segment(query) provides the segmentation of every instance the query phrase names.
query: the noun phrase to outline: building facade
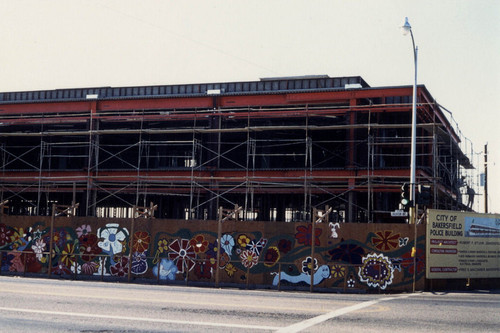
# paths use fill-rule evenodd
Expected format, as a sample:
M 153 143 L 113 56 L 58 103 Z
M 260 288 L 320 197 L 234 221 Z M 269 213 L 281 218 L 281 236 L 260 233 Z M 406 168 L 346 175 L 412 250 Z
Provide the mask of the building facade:
M 270 78 L 257 81 L 114 88 L 110 87 L 0 93 L 0 198 L 4 206 L 3 211 L 11 215 L 50 215 L 52 204 L 67 205 L 78 203 L 77 216 L 133 217 L 134 207 L 157 205 L 156 218 L 216 220 L 218 207 L 242 207 L 240 219 L 263 221 L 311 221 L 313 209 L 331 208 L 330 220 L 344 222 L 405 222 L 405 218 L 391 217 L 391 212 L 399 208 L 401 188 L 410 179 L 410 153 L 412 86 L 371 87 L 360 77 L 310 76 L 306 77 Z M 419 85 L 417 95 L 417 183 L 430 189 L 430 200 L 419 207 L 454 210 L 467 210 L 462 194 L 473 166 L 460 134 L 424 86 Z

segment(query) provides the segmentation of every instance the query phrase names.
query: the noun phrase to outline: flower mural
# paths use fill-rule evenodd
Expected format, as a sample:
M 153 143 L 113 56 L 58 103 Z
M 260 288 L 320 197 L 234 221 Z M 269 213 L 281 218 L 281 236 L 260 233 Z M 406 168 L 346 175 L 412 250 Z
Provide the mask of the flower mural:
M 394 234 L 393 232 L 389 230 L 384 230 L 386 231 L 379 231 L 375 232 L 376 236 L 372 237 L 372 242 L 373 244 L 378 250 L 383 251 L 390 251 L 398 247 L 399 245 L 400 234 L 398 233 Z
M 154 266 L 152 270 L 154 275 L 161 280 L 175 280 L 175 276 L 178 271 L 177 265 L 172 261 L 165 258 L 162 258 L 159 263 L 155 266 Z
M 295 237 L 299 244 L 302 244 L 306 246 L 310 246 L 312 243 L 312 224 L 308 224 L 307 226 L 299 226 L 296 228 L 297 232 L 295 235 Z M 315 233 L 314 238 L 315 246 L 319 246 L 320 244 L 320 238 L 319 238 L 322 232 L 321 228 L 316 227 L 315 229 Z
M 311 240 L 312 224 L 286 225 L 285 230 L 271 229 L 236 231 L 223 233 L 219 241 L 215 238 L 216 230 L 193 229 L 186 227 L 176 229 L 170 225 L 150 230 L 160 230 L 153 234 L 140 230 L 131 234 L 117 223 L 101 223 L 97 222 L 60 225 L 53 229 L 52 267 L 48 267 L 51 229 L 46 226 L 46 220 L 37 222 L 30 226 L 23 224 L 13 227 L 5 222 L 8 218 L 0 223 L 0 244 L 2 264 L 1 270 L 16 273 L 30 272 L 62 274 L 124 277 L 128 275 L 150 277 L 154 275 L 161 280 L 176 280 L 176 274 L 194 273 L 189 276 L 189 281 L 213 280 L 217 268 L 225 272 L 222 278 L 234 278 L 234 283 L 252 282 L 264 274 L 275 274 L 280 270 L 282 282 L 299 285 L 322 282 L 324 287 L 338 287 L 348 282 L 358 287 L 388 289 L 394 287 L 400 289 L 411 286 L 412 280 L 407 278 L 415 272 L 419 274 L 417 279 L 422 279 L 425 262 L 423 242 L 419 242 L 415 264 L 408 247 L 408 237 L 404 237 L 403 228 L 383 228 L 379 231 L 354 234 L 349 225 L 342 225 L 342 235 L 351 238 L 336 240 L 318 228 Z M 317 246 L 314 259 L 310 257 L 310 246 L 313 238 L 316 244 L 328 243 L 327 247 Z M 220 261 L 217 267 L 217 254 L 220 254 Z M 250 275 L 244 273 L 249 269 L 253 269 Z M 278 268 L 280 261 L 287 264 Z
M 193 269 L 196 263 L 194 259 L 196 258 L 196 254 L 193 248 L 189 243 L 189 239 L 176 239 L 171 243 L 169 247 L 171 252 L 168 253 L 168 258 L 173 261 L 176 265 L 179 273 L 184 273 Z
M 361 282 L 365 282 L 370 287 L 379 287 L 380 289 L 384 289 L 392 283 L 394 272 L 391 261 L 390 259 L 382 254 L 377 254 L 373 253 L 368 255 L 362 259 L 362 265 L 359 269 L 358 274 Z

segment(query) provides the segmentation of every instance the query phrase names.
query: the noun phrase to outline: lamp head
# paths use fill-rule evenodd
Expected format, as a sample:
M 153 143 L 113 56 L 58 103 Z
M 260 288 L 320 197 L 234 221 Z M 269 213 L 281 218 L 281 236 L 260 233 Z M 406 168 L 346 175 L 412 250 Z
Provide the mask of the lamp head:
M 403 26 L 401 26 L 401 30 L 403 35 L 407 35 L 411 30 L 411 26 L 408 21 L 408 17 L 405 17 L 405 22 Z

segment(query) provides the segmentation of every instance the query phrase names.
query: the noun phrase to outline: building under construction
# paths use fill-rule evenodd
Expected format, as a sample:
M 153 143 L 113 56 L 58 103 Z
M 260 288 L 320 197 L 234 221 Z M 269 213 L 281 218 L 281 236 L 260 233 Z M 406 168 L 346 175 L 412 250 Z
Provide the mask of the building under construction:
M 64 205 L 79 204 L 77 214 L 81 216 L 133 217 L 133 206 L 157 205 L 156 217 L 176 219 L 216 219 L 218 207 L 242 206 L 241 219 L 265 221 L 310 221 L 313 208 L 332 207 L 331 219 L 346 222 L 405 222 L 404 218 L 391 217 L 391 212 L 399 208 L 402 184 L 409 182 L 412 96 L 412 86 L 371 87 L 360 77 L 307 76 L 301 77 L 262 79 L 258 81 L 151 86 L 90 88 L 0 93 L 0 200 L 6 204 L 2 212 L 12 215 L 50 215 L 52 204 Z M 417 184 L 430 187 L 431 199 L 424 205 L 430 208 L 457 210 L 467 209 L 461 195 L 472 169 L 470 155 L 456 127 L 424 86 L 420 84 L 417 95 Z

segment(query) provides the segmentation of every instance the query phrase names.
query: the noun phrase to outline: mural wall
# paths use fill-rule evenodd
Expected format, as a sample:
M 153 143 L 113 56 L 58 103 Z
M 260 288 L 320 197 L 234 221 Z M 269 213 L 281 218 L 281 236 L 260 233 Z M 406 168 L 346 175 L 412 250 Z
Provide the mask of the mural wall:
M 425 228 L 419 225 L 416 251 L 412 253 L 415 237 L 414 225 L 403 224 L 359 224 L 319 223 L 315 225 L 304 223 L 227 221 L 221 224 L 220 241 L 217 221 L 195 221 L 148 219 L 104 219 L 77 217 L 55 217 L 52 233 L 50 217 L 1 216 L 0 223 L 1 274 L 22 274 L 33 273 L 82 279 L 89 278 L 116 280 L 154 279 L 161 283 L 190 283 L 203 282 L 215 285 L 244 285 L 263 288 L 304 288 L 340 290 L 360 290 L 411 291 L 415 275 L 417 289 L 424 289 L 425 267 Z

